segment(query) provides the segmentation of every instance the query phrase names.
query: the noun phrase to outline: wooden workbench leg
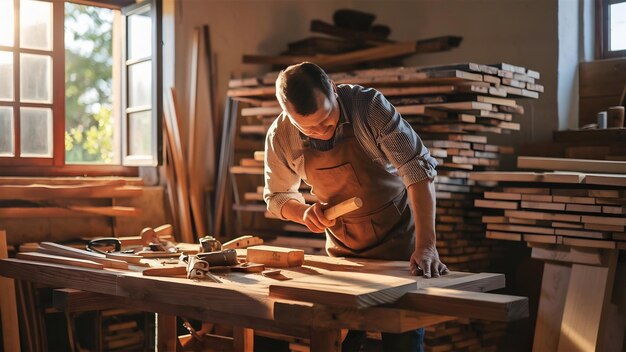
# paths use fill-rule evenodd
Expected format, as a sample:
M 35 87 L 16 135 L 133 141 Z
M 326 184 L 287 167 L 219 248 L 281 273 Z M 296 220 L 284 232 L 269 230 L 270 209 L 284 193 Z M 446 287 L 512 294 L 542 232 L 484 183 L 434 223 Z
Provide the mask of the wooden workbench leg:
M 310 342 L 311 340 L 310 351 L 313 352 L 337 352 L 341 351 L 341 329 L 330 329 L 312 328 L 311 331 Z
M 172 315 L 162 314 L 156 314 L 157 326 L 157 352 L 168 352 L 177 350 L 177 335 L 176 316 Z
M 536 325 L 533 346 L 533 351 L 556 351 L 558 345 L 564 306 L 571 270 L 571 266 L 546 262 L 544 266 Z
M 4 351 L 20 351 L 19 321 L 18 320 L 15 290 L 15 283 L 13 279 L 2 277 L 0 277 L 0 312 L 3 337 L 3 343 Z M 0 259 L 4 258 L 8 258 L 8 253 L 6 236 L 6 232 L 0 230 Z
M 254 330 L 252 329 L 234 326 L 233 330 L 234 346 L 234 352 L 253 352 L 254 348 Z
M 613 250 L 607 256 L 607 266 L 595 266 L 579 264 L 573 264 L 564 309 L 558 348 L 558 352 L 591 351 L 597 350 L 599 340 L 604 333 L 602 317 L 605 316 L 610 304 L 615 272 L 617 261 L 617 250 Z

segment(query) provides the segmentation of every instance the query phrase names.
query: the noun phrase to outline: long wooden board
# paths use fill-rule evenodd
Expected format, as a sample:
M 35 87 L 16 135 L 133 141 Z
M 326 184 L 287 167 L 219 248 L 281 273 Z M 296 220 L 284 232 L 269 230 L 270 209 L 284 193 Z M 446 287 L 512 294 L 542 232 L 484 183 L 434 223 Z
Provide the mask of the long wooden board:
M 571 171 L 597 173 L 609 173 L 626 174 L 626 162 L 616 161 L 597 160 L 577 159 L 556 158 L 538 157 L 527 157 L 519 156 L 517 163 L 518 168 L 529 169 L 554 170 L 565 171 Z
M 364 308 L 383 304 L 392 303 L 408 292 L 416 289 L 416 280 L 377 274 L 350 272 L 333 272 L 320 275 L 313 275 L 270 285 L 269 289 L 270 297 L 297 300 L 337 306 L 344 306 L 356 308 Z

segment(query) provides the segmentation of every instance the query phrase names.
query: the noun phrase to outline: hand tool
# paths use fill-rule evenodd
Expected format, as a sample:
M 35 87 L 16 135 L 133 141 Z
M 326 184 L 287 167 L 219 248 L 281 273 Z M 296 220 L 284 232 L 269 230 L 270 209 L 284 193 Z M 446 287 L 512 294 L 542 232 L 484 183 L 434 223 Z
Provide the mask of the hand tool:
M 207 235 L 199 239 L 200 244 L 201 252 L 216 252 L 221 250 L 222 249 L 222 245 L 220 241 L 218 241 L 215 237 Z
M 105 255 L 107 258 L 121 260 L 125 261 L 129 263 L 137 264 L 141 264 L 142 256 L 134 255 L 133 250 L 121 250 L 122 246 L 121 242 L 118 238 L 110 237 L 100 238 L 91 240 L 86 246 L 87 251 L 99 253 Z M 110 248 L 113 247 L 112 251 L 107 250 L 107 248 Z
M 329 220 L 333 220 L 348 213 L 358 209 L 362 207 L 363 203 L 361 199 L 357 197 L 354 197 L 339 203 L 329 208 L 324 210 L 325 217 Z

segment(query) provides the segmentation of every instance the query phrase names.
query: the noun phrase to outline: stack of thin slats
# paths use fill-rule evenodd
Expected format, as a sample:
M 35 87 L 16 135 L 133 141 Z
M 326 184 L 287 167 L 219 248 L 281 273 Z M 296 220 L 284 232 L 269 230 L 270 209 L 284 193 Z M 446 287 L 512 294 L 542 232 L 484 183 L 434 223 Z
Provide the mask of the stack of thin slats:
M 492 214 L 482 217 L 487 229 L 486 234 L 487 238 L 535 243 L 560 244 L 581 247 L 616 249 L 626 249 L 626 162 L 551 158 L 519 157 L 517 167 L 538 170 L 558 170 L 562 172 L 494 172 L 472 173 L 470 179 L 480 181 L 498 181 L 497 187 L 485 191 L 483 199 L 476 200 L 476 206 L 490 210 Z
M 424 350 L 428 352 L 470 351 L 496 351 L 499 340 L 503 335 L 507 324 L 499 322 L 493 322 L 465 319 L 456 319 L 456 320 L 434 325 L 426 328 L 424 344 Z

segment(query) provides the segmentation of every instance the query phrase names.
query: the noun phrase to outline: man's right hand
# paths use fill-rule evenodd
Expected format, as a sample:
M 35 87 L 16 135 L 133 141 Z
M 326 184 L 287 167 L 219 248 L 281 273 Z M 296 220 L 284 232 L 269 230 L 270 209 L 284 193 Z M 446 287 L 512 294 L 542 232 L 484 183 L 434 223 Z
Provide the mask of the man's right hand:
M 327 227 L 335 226 L 336 220 L 329 220 L 325 217 L 321 203 L 318 202 L 314 204 L 309 206 L 304 212 L 302 219 L 302 223 L 308 227 L 312 232 L 317 233 L 323 233 Z
M 290 200 L 284 204 L 281 210 L 283 217 L 302 224 L 306 226 L 311 231 L 315 233 L 323 233 L 326 227 L 330 227 L 335 225 L 336 221 L 327 219 L 324 215 L 323 210 L 323 205 L 318 202 L 312 205 L 303 204 L 295 200 Z

